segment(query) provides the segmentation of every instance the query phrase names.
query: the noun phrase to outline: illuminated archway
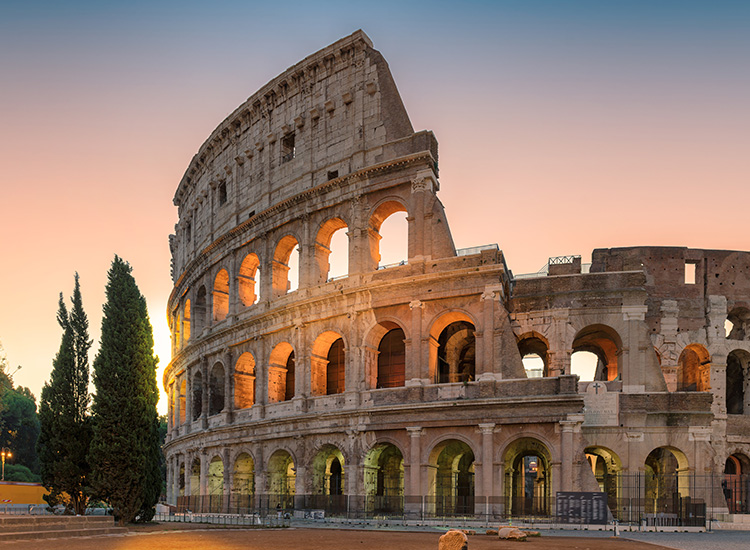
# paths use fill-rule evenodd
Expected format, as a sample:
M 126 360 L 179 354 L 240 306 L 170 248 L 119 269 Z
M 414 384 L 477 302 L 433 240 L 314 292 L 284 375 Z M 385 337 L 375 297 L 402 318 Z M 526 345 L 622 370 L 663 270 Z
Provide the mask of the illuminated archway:
M 294 461 L 291 455 L 286 450 L 276 450 L 269 459 L 268 466 L 269 508 L 274 509 L 280 504 L 283 509 L 290 509 L 294 507 L 294 501 L 296 478 L 296 471 Z
M 348 264 L 348 239 L 346 234 L 347 224 L 339 217 L 328 220 L 321 225 L 317 235 L 314 247 L 316 272 L 314 283 L 319 284 L 324 283 L 331 277 L 339 277 L 347 275 L 349 271 Z
M 678 359 L 677 380 L 677 391 L 710 391 L 710 368 L 711 360 L 710 355 L 704 346 L 697 344 L 690 344 L 683 350 Z
M 551 496 L 552 482 L 550 453 L 546 445 L 537 439 L 529 437 L 523 437 L 512 442 L 504 453 L 505 475 L 505 491 L 509 513 L 515 516 L 524 515 L 549 515 L 551 508 Z
M 430 490 L 429 494 L 434 500 L 434 513 L 438 516 L 456 516 L 473 515 L 475 490 L 474 477 L 475 470 L 474 465 L 475 458 L 472 450 L 467 443 L 459 440 L 451 439 L 442 442 L 435 446 L 431 452 L 429 460 L 430 468 L 429 486 Z
M 236 509 L 248 510 L 253 508 L 253 498 L 255 491 L 255 467 L 253 458 L 247 453 L 243 452 L 236 457 L 233 470 L 232 491 L 232 508 Z
M 618 502 L 621 482 L 620 477 L 620 473 L 622 470 L 622 463 L 618 456 L 612 450 L 599 446 L 589 446 L 584 451 L 588 462 L 599 487 L 600 491 L 606 493 L 609 509 L 615 513 L 618 509 Z
M 215 277 L 212 296 L 213 304 L 213 321 L 221 321 L 226 318 L 229 310 L 229 276 L 226 269 L 221 269 Z
M 397 326 L 391 329 L 381 338 L 378 348 L 377 371 L 377 377 L 376 388 L 391 388 L 404 386 L 405 382 L 405 335 L 403 329 Z
M 211 370 L 209 381 L 209 397 L 209 415 L 214 415 L 223 411 L 225 406 L 225 371 L 223 365 L 217 362 Z
M 407 214 L 407 209 L 402 203 L 396 200 L 389 200 L 380 204 L 371 215 L 369 224 L 370 264 L 372 270 L 396 263 L 406 263 L 408 256 L 408 227 L 405 214 L 402 218 L 394 215 L 400 212 Z M 383 235 L 388 235 L 388 252 L 385 258 L 381 255 L 381 240 Z M 387 224 L 383 223 L 388 220 Z
M 311 394 L 316 395 L 330 395 L 345 392 L 345 377 L 346 353 L 343 339 L 339 334 L 333 331 L 327 331 L 318 336 L 313 345 L 311 359 Z
M 537 378 L 549 376 L 549 362 L 548 353 L 549 345 L 547 340 L 536 332 L 531 332 L 518 337 L 518 347 L 526 374 L 528 378 Z
M 235 366 L 234 379 L 234 392 L 235 408 L 240 409 L 248 408 L 254 405 L 255 399 L 255 359 L 251 353 L 245 351 L 238 359 Z
M 678 508 L 680 499 L 689 496 L 688 460 L 684 453 L 678 449 L 671 447 L 659 447 L 650 452 L 645 461 L 645 509 L 647 513 L 679 514 Z
M 299 265 L 298 253 L 299 249 L 299 244 L 296 238 L 291 235 L 287 235 L 279 241 L 276 247 L 273 258 L 272 269 L 272 287 L 274 297 L 279 297 L 284 295 L 288 292 L 296 290 L 298 284 L 299 276 L 297 271 L 293 268 Z M 295 270 L 294 277 L 290 276 L 290 270 Z
M 268 381 L 269 402 L 278 402 L 288 400 L 294 398 L 295 386 L 295 366 L 294 351 L 291 345 L 287 342 L 281 342 L 274 347 L 269 358 Z
M 366 455 L 364 461 L 364 483 L 366 499 L 366 510 L 377 515 L 402 515 L 404 507 L 404 462 L 403 455 L 399 448 L 389 443 L 381 443 L 372 448 Z
M 250 306 L 256 303 L 259 299 L 259 286 L 257 282 L 259 279 L 259 268 L 260 264 L 257 254 L 251 253 L 244 258 L 241 264 L 238 277 L 238 288 L 240 300 L 244 306 Z
M 191 333 L 191 303 L 189 299 L 186 299 L 185 305 L 183 313 L 182 326 L 182 338 L 183 346 L 187 344 L 190 339 Z
M 622 348 L 622 341 L 618 333 L 610 327 L 601 324 L 587 326 L 578 332 L 572 344 L 573 353 L 571 357 L 571 374 L 577 374 L 582 381 L 609 381 L 617 379 L 619 374 L 618 358 Z M 585 358 L 588 354 L 595 366 L 593 374 L 579 364 L 579 359 L 583 357 L 583 363 L 587 363 Z

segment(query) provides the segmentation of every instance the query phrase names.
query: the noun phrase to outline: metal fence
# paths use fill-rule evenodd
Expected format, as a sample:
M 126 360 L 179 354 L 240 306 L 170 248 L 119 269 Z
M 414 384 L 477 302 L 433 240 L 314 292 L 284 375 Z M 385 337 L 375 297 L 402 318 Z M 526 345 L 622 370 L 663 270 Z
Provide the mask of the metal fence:
M 418 520 L 436 520 L 458 518 L 489 523 L 509 520 L 536 523 L 589 523 L 586 517 L 564 517 L 557 508 L 556 495 L 468 496 L 435 496 L 413 495 L 380 496 L 374 495 L 257 494 L 222 494 L 185 496 L 178 497 L 174 514 L 227 514 L 240 516 L 320 519 L 326 518 Z M 703 527 L 720 513 L 748 513 L 750 509 L 750 476 L 696 475 L 688 472 L 671 475 L 656 475 L 646 472 L 596 476 L 600 492 L 606 496 L 609 521 L 616 520 L 622 524 L 650 527 Z

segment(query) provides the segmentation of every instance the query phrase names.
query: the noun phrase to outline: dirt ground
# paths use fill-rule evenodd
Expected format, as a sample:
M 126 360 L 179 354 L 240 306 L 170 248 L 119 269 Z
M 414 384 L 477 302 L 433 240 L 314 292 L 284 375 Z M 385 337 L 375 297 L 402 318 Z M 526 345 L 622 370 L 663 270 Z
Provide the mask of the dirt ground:
M 172 524 L 130 528 L 128 534 L 104 536 L 0 543 L 0 549 L 29 550 L 69 549 L 74 550 L 322 550 L 437 550 L 440 532 L 403 532 L 364 530 L 304 529 L 222 529 Z M 664 547 L 617 538 L 551 537 L 530 538 L 524 543 L 501 541 L 496 537 L 479 534 L 469 537 L 469 550 L 666 550 Z

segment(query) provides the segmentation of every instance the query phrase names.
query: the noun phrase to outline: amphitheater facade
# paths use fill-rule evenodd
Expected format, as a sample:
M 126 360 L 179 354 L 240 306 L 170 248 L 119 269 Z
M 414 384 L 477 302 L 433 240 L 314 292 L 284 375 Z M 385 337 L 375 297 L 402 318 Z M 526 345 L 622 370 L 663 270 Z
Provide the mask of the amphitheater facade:
M 414 131 L 387 64 L 365 33 L 358 31 L 295 64 L 255 93 L 214 130 L 191 161 L 174 197 L 180 219 L 170 240 L 174 286 L 168 306 L 174 353 L 162 379 L 169 398 L 169 425 L 166 443 L 168 502 L 224 512 L 237 508 L 321 509 L 328 513 L 435 516 L 492 514 L 496 516 L 554 515 L 558 492 L 605 493 L 610 512 L 627 522 L 661 514 L 678 523 L 702 515 L 748 513 L 747 475 L 750 468 L 750 252 L 644 247 L 594 250 L 591 265 L 582 265 L 580 257 L 552 257 L 545 272 L 514 277 L 496 244 L 457 251 L 439 198 L 437 138 L 429 131 Z M 409 258 L 397 265 L 381 266 L 381 226 L 392 216 L 406 217 Z M 347 236 L 347 275 L 330 278 L 331 241 L 340 230 Z M 588 354 L 595 366 L 590 377 L 573 374 L 579 354 Z

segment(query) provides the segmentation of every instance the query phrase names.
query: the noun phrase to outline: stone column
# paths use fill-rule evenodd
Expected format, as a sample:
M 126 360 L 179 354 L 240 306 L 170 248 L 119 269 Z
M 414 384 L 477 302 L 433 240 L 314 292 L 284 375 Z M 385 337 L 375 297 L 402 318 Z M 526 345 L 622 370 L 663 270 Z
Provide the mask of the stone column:
M 194 456 L 193 452 L 187 452 L 185 455 L 185 496 L 192 496 L 192 467 Z
M 410 436 L 409 459 L 405 466 L 405 471 L 408 467 L 408 494 L 413 496 L 422 495 L 421 470 L 421 446 L 420 437 L 424 434 L 424 430 L 420 427 L 407 427 L 406 429 Z
M 481 297 L 483 308 L 483 318 L 481 354 L 481 360 L 477 362 L 475 370 L 476 379 L 479 380 L 484 375 L 489 374 L 493 374 L 500 369 L 495 367 L 493 350 L 495 346 L 494 340 L 495 330 L 494 320 L 495 314 L 495 306 L 498 296 L 498 285 L 487 285 Z M 477 359 L 480 359 L 480 351 L 478 345 L 477 350 Z
M 174 391 L 173 418 L 173 437 L 179 437 L 180 433 L 181 421 L 181 376 L 175 377 Z
M 228 513 L 230 510 L 230 497 L 233 484 L 233 469 L 230 460 L 230 452 L 229 448 L 224 448 L 222 458 L 224 466 L 223 477 L 223 502 L 222 509 L 224 513 Z
M 561 431 L 561 473 L 562 477 L 559 490 L 566 491 L 574 491 L 578 489 L 576 479 L 578 476 L 578 472 L 574 472 L 574 465 L 579 462 L 575 456 L 574 433 L 579 433 L 581 429 L 581 425 L 583 421 L 582 415 L 568 415 L 568 419 L 560 421 Z
M 208 478 L 209 462 L 207 456 L 207 452 L 205 448 L 200 450 L 200 495 L 204 495 L 208 494 Z
M 185 416 L 185 424 L 184 433 L 186 434 L 190 433 L 191 429 L 193 409 L 192 398 L 192 392 L 193 392 L 191 371 L 190 367 L 187 367 L 184 374 L 186 378 L 186 386 L 185 407 L 186 411 Z
M 200 363 L 200 367 L 202 374 L 202 399 L 201 428 L 205 430 L 208 426 L 208 419 L 207 421 L 209 404 L 209 377 L 210 375 L 208 367 L 208 360 L 205 355 L 201 357 Z
M 651 349 L 652 345 L 651 341 L 641 343 L 641 334 L 648 334 L 644 327 L 645 317 L 648 307 L 644 305 L 622 305 L 623 319 L 627 324 L 627 332 L 626 339 L 623 343 L 623 352 L 618 359 L 618 371 L 622 373 L 621 378 L 623 382 L 623 393 L 645 393 L 645 370 L 642 366 L 647 364 L 645 354 L 646 350 Z
M 405 352 L 405 363 L 406 361 L 405 375 L 406 385 L 422 385 L 427 370 L 423 364 L 422 341 L 422 321 L 423 303 L 418 300 L 412 300 L 409 305 L 411 312 L 411 332 L 410 337 L 407 341 Z
M 555 310 L 551 312 L 552 318 L 552 329 L 550 332 L 548 356 L 548 375 L 553 377 L 570 374 L 570 365 L 572 350 L 572 339 L 568 341 L 568 330 L 569 324 L 568 311 L 564 310 Z
M 494 435 L 495 423 L 481 423 L 478 425 L 482 438 L 482 485 L 480 489 L 480 496 L 489 497 L 494 495 L 494 480 L 493 476 L 494 448 Z
M 224 361 L 226 366 L 225 371 L 225 395 L 224 406 L 226 423 L 231 424 L 234 418 L 234 371 L 233 354 L 231 349 L 228 346 L 224 351 Z
M 727 365 L 727 355 L 719 353 L 714 353 L 711 357 L 711 361 L 709 374 L 710 378 L 709 382 L 713 396 L 713 400 L 711 406 L 712 412 L 717 419 L 727 419 L 726 393 L 727 383 L 726 377 Z M 745 393 L 745 398 L 747 401 L 747 393 Z M 743 389 L 747 392 L 747 386 Z M 744 410 L 747 414 L 747 409 Z

